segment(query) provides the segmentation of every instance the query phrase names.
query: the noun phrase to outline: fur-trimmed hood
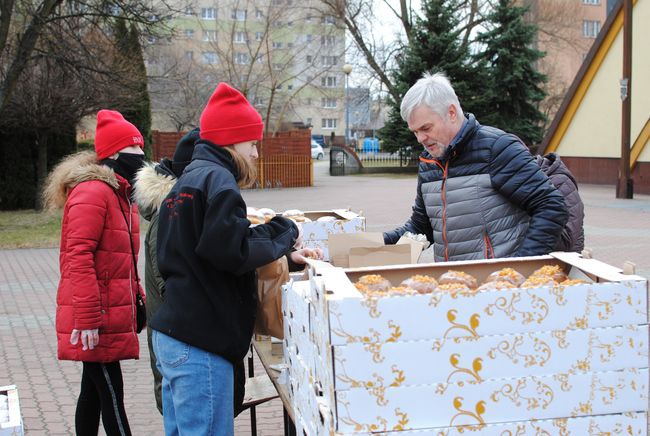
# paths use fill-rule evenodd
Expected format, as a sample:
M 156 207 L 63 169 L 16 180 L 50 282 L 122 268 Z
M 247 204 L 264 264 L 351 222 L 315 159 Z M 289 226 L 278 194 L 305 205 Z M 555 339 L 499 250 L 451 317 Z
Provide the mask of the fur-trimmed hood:
M 164 160 L 159 164 L 147 163 L 137 172 L 136 176 L 135 189 L 133 197 L 142 216 L 149 221 L 153 215 L 157 212 L 161 204 L 176 182 L 176 178 L 169 165 L 169 160 Z
M 42 195 L 44 207 L 49 210 L 60 208 L 64 206 L 70 190 L 79 184 L 86 181 L 95 180 L 103 181 L 117 191 L 120 186 L 120 182 L 113 170 L 98 163 L 95 153 L 91 151 L 83 151 L 68 156 L 53 168 L 45 181 Z

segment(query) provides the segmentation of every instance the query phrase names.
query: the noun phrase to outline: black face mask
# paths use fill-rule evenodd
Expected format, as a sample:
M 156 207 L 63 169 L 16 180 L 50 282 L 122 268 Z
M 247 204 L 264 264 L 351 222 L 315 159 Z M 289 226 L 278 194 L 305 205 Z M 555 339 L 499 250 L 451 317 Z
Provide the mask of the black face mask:
M 107 166 L 112 169 L 118 174 L 128 180 L 129 184 L 133 187 L 135 182 L 135 176 L 137 172 L 144 164 L 144 154 L 126 153 L 119 152 L 117 159 L 113 159 L 107 158 L 101 161 L 102 164 Z

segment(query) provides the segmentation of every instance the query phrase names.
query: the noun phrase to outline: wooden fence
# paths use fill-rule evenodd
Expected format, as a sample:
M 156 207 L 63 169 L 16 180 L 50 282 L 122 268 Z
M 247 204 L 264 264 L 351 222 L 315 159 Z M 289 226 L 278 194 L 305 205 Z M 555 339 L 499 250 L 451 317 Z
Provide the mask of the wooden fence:
M 278 132 L 275 136 L 263 138 L 258 147 L 260 157 L 257 161 L 258 177 L 255 187 L 260 188 L 302 187 L 313 186 L 313 166 L 311 158 L 310 130 L 294 130 L 296 131 Z M 177 141 L 183 136 L 185 132 L 168 132 L 152 131 L 152 137 L 153 141 L 152 148 L 154 162 L 164 157 L 172 158 Z

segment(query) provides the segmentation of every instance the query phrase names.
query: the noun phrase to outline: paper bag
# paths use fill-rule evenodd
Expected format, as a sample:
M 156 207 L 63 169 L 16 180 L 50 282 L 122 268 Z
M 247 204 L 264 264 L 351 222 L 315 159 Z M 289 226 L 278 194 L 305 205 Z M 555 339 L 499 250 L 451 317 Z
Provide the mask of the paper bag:
M 257 269 L 258 279 L 258 304 L 257 313 L 254 331 L 256 334 L 269 335 L 280 339 L 284 339 L 284 334 L 282 310 L 282 292 L 281 287 L 289 280 L 289 272 L 287 260 L 284 256 L 264 266 Z

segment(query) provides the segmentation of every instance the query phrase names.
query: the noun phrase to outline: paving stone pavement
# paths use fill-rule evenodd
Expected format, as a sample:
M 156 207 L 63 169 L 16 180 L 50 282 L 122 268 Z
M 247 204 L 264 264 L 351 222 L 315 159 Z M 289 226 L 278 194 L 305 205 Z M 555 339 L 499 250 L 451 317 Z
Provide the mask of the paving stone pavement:
M 57 360 L 54 324 L 56 290 L 58 282 L 58 249 L 21 249 L 17 250 L 0 250 L 0 385 L 14 384 L 18 386 L 25 428 L 28 435 L 68 435 L 74 433 L 74 413 L 81 375 L 79 363 Z M 416 185 L 415 176 L 354 176 L 328 177 L 326 161 L 315 164 L 315 187 L 303 188 L 245 191 L 244 196 L 249 205 L 273 208 L 278 211 L 293 208 L 308 210 L 349 207 L 356 211 L 363 210 L 369 231 L 383 231 L 403 223 L 409 216 Z M 638 274 L 650 278 L 650 196 L 638 195 L 632 200 L 616 200 L 614 186 L 583 185 L 580 190 L 586 206 L 586 245 L 593 249 L 594 257 L 619 267 L 626 259 L 636 262 Z M 126 409 L 134 436 L 163 434 L 162 421 L 155 407 L 145 334 L 140 336 L 141 344 L 140 360 L 124 361 L 122 365 L 124 379 Z M 257 407 L 258 435 L 273 436 L 282 434 L 282 407 L 278 399 Z M 236 421 L 236 435 L 250 435 L 249 412 L 244 412 Z M 261 374 L 263 370 L 256 359 L 256 374 Z M 139 266 L 143 272 L 142 260 Z

